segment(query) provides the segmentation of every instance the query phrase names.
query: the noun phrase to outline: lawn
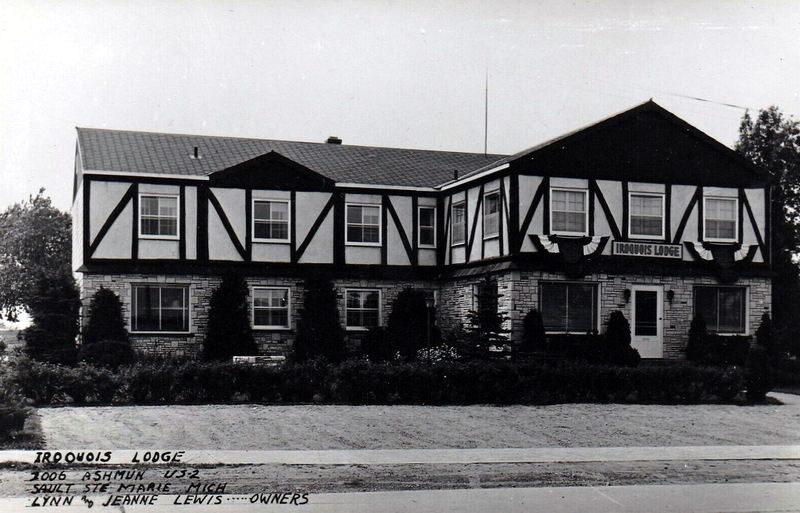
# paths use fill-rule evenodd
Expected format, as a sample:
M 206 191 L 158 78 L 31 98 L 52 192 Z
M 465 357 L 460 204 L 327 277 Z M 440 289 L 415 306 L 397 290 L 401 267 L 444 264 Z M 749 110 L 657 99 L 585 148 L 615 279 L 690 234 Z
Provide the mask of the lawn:
M 304 405 L 280 406 L 246 405 L 73 407 L 42 408 L 38 409 L 47 449 L 100 447 L 118 449 L 152 447 L 190 449 L 377 449 L 422 448 L 647 446 L 724 445 L 779 445 L 800 443 L 800 397 L 786 394 L 771 394 L 785 404 L 754 406 L 718 405 L 674 405 L 566 404 L 542 406 L 372 406 Z

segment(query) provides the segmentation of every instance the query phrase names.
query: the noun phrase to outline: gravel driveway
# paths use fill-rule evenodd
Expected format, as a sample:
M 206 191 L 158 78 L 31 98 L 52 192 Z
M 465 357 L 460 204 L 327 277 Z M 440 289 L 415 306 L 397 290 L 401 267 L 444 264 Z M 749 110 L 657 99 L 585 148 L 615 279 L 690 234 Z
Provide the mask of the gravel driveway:
M 450 407 L 305 405 L 287 406 L 236 405 L 96 407 L 64 407 L 39 409 L 47 449 L 62 449 L 93 447 L 115 449 L 156 448 L 185 449 L 362 449 L 521 447 L 663 446 L 709 445 L 771 445 L 800 444 L 800 396 L 773 393 L 784 405 L 747 406 L 721 405 L 664 406 L 660 405 L 569 404 L 543 406 L 456 406 Z

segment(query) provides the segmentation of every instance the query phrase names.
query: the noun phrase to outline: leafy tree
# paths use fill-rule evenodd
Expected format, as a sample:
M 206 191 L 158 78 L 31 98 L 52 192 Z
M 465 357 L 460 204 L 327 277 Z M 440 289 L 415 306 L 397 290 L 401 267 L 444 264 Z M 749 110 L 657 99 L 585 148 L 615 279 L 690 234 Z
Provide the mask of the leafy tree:
M 388 343 L 395 349 L 407 360 L 413 360 L 419 349 L 426 348 L 429 341 L 431 346 L 437 346 L 441 337 L 438 329 L 435 325 L 435 312 L 429 312 L 426 303 L 426 295 L 424 290 L 411 288 L 404 288 L 393 302 L 391 313 L 388 319 L 387 326 Z
M 75 358 L 75 340 L 79 330 L 80 295 L 75 282 L 71 274 L 61 273 L 54 276 L 44 275 L 37 279 L 28 297 L 28 305 L 32 318 L 32 325 L 23 331 L 23 337 L 25 341 L 25 351 L 31 358 L 54 363 L 73 363 Z
M 302 361 L 323 357 L 334 362 L 341 361 L 345 356 L 344 334 L 340 324 L 336 290 L 328 278 L 322 277 L 312 277 L 305 280 L 303 305 L 298 323 L 297 334 L 293 347 L 293 360 Z
M 526 315 L 523 321 L 523 335 L 522 348 L 526 351 L 541 351 L 545 349 L 546 343 L 546 335 L 542 317 L 540 312 L 536 309 L 531 309 Z
M 792 258 L 800 252 L 800 123 L 789 117 L 784 116 L 776 106 L 760 110 L 755 120 L 746 112 L 741 122 L 736 150 L 755 165 L 769 174 L 772 180 L 770 204 L 772 224 L 771 241 L 764 241 L 771 246 L 773 272 L 777 274 L 772 283 L 772 307 L 775 325 L 775 343 L 785 351 L 800 355 L 800 340 L 796 335 L 800 330 L 800 316 L 795 315 L 796 305 L 800 303 L 800 279 L 798 275 L 798 268 Z
M 244 279 L 239 274 L 225 274 L 220 285 L 212 294 L 210 300 L 207 332 L 202 353 L 202 357 L 207 360 L 217 360 L 228 359 L 235 355 L 258 355 L 258 349 L 253 337 L 250 319 L 248 301 L 248 288 Z
M 32 311 L 32 303 L 37 301 L 33 296 L 37 289 L 33 285 L 43 276 L 54 276 L 68 272 L 71 264 L 71 216 L 53 207 L 50 199 L 44 195 L 44 189 L 40 189 L 39 193 L 28 200 L 13 205 L 0 213 L 0 315 L 12 320 L 17 320 L 18 314 L 24 311 Z
M 488 276 L 477 284 L 477 292 L 475 296 L 478 309 L 469 311 L 467 315 L 467 322 L 465 327 L 467 347 L 459 348 L 466 357 L 473 357 L 484 358 L 489 356 L 489 350 L 492 346 L 501 347 L 508 343 L 508 339 L 505 334 L 510 331 L 503 326 L 508 319 L 507 315 L 499 312 L 499 299 L 504 296 L 499 294 L 496 280 Z
M 112 291 L 101 286 L 94 294 L 91 301 L 88 314 L 88 321 L 82 339 L 84 346 L 107 340 L 128 342 L 128 335 L 122 313 L 122 305 L 118 296 Z

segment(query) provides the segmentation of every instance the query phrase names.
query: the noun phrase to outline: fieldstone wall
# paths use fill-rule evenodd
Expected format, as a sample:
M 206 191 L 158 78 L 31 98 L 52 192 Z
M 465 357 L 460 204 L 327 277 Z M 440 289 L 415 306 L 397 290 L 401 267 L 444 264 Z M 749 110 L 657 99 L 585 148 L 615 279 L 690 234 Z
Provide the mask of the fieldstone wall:
M 132 284 L 178 284 L 190 286 L 190 332 L 186 334 L 141 334 L 131 333 L 130 338 L 133 348 L 138 352 L 164 356 L 197 357 L 201 351 L 207 325 L 210 296 L 222 281 L 220 277 L 200 275 L 161 275 L 127 274 L 101 275 L 84 273 L 77 276 L 83 305 L 82 316 L 87 312 L 92 296 L 101 286 L 114 292 L 119 296 L 123 306 L 123 315 L 130 329 Z M 290 329 L 254 329 L 253 332 L 261 354 L 288 356 L 294 339 L 304 294 L 303 278 L 298 277 L 282 278 L 246 277 L 248 286 L 268 286 L 289 287 L 291 292 Z M 381 290 L 382 321 L 385 325 L 391 310 L 391 305 L 401 290 L 407 287 L 438 291 L 436 283 L 412 281 L 361 280 L 337 280 L 333 282 L 338 291 L 339 321 L 344 325 L 346 317 L 345 288 L 376 288 Z M 350 347 L 356 347 L 363 335 L 364 331 L 347 331 Z

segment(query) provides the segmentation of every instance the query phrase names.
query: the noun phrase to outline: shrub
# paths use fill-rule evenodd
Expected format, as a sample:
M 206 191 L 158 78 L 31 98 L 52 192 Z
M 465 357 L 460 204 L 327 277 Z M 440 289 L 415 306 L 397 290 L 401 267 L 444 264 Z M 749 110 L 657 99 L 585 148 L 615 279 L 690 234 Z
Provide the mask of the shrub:
M 121 301 L 113 291 L 101 287 L 93 296 L 89 308 L 88 321 L 83 333 L 82 345 L 89 345 L 103 341 L 112 340 L 122 342 L 128 342 L 128 335 L 123 318 Z
M 55 276 L 43 276 L 36 281 L 29 306 L 33 324 L 24 330 L 25 351 L 31 358 L 54 363 L 73 363 L 75 359 L 75 340 L 78 333 L 78 324 L 80 304 L 79 292 L 72 275 L 65 271 Z
M 774 343 L 772 322 L 769 313 L 766 312 L 762 314 L 761 323 L 756 332 L 756 343 L 761 347 L 765 349 L 768 353 L 772 353 L 774 349 Z
M 313 277 L 305 280 L 303 305 L 298 323 L 297 334 L 293 347 L 292 359 L 299 362 L 322 357 L 334 362 L 341 361 L 345 354 L 344 335 L 339 319 L 336 290 L 328 278 L 318 277 Z
M 426 304 L 426 294 L 424 290 L 411 288 L 405 288 L 398 295 L 392 305 L 391 313 L 388 319 L 386 332 L 390 343 L 400 354 L 405 360 L 413 360 L 420 349 L 438 344 L 441 338 L 439 331 L 435 324 L 435 312 L 429 311 Z
M 460 359 L 460 355 L 458 351 L 455 347 L 442 343 L 442 344 L 428 348 L 422 348 L 417 352 L 416 361 L 437 363 L 444 361 L 456 361 Z
M 229 359 L 235 355 L 258 355 L 258 349 L 253 337 L 250 319 L 248 300 L 249 291 L 246 282 L 239 274 L 225 274 L 219 287 L 215 289 L 210 298 L 207 333 L 204 341 L 202 356 L 204 360 L 216 360 Z
M 522 349 L 525 351 L 544 351 L 546 347 L 546 335 L 542 317 L 540 312 L 536 309 L 531 309 L 526 315 L 523 321 L 523 332 Z
M 637 366 L 641 358 L 637 350 L 631 347 L 631 335 L 630 326 L 622 311 L 616 310 L 610 314 L 605 335 L 605 342 L 601 347 L 599 353 L 599 361 L 614 365 L 618 365 Z
M 746 375 L 747 397 L 748 402 L 755 403 L 765 402 L 767 393 L 775 386 L 775 379 L 772 350 L 772 326 L 769 314 L 763 313 L 761 323 L 756 333 L 757 342 L 755 347 L 751 348 L 747 360 Z
M 374 327 L 369 329 L 362 341 L 361 349 L 363 354 L 367 356 L 370 361 L 389 361 L 394 359 L 396 351 L 387 334 L 387 330 L 382 327 Z
M 702 316 L 696 315 L 691 322 L 689 331 L 688 342 L 686 348 L 687 360 L 694 362 L 700 362 L 706 360 L 708 337 L 706 322 Z
M 97 365 L 106 366 L 114 368 L 132 363 L 135 359 L 135 354 L 129 342 L 116 340 L 104 340 L 89 344 L 85 344 L 81 346 L 78 352 L 78 360 L 93 363 Z

